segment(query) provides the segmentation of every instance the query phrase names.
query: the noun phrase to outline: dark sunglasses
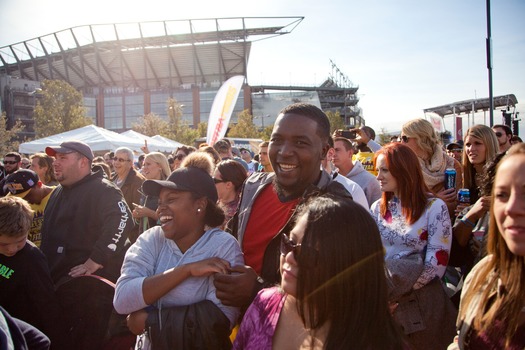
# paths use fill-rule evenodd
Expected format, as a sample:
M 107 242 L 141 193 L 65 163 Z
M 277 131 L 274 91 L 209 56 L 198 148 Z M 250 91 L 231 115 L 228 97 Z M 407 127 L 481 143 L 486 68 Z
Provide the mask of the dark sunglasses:
M 287 234 L 282 233 L 281 237 L 280 252 L 285 257 L 288 253 L 293 252 L 294 259 L 299 262 L 300 257 L 303 255 L 312 257 L 311 261 L 301 261 L 301 264 L 305 264 L 303 266 L 308 268 L 312 268 L 316 266 L 319 258 L 318 255 L 318 251 L 308 247 L 302 247 L 302 245 L 294 242 L 289 238 Z
M 409 137 L 408 137 L 404 135 L 402 136 L 401 137 L 401 141 L 404 143 L 408 143 Z
M 186 156 L 186 155 L 179 154 L 179 155 L 174 156 L 173 159 L 176 159 L 180 161 L 184 159 Z
M 16 161 L 5 161 L 2 163 L 7 164 L 13 165 L 19 163 Z
M 213 178 L 214 183 L 216 184 L 226 182 L 225 180 L 221 179 Z
M 114 156 L 113 160 L 119 162 L 127 162 L 131 160 L 115 157 Z
M 500 132 L 495 132 L 495 134 L 498 138 L 502 136 L 503 134 Z

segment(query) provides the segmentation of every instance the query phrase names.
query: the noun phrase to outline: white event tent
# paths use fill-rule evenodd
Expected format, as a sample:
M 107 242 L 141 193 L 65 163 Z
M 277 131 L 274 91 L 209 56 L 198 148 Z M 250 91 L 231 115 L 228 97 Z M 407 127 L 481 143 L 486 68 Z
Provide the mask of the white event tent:
M 183 146 L 183 144 L 160 135 L 156 135 L 151 138 L 158 140 L 167 144 L 170 146 L 176 148 L 174 149 L 175 151 L 177 147 Z
M 141 148 L 144 144 L 144 140 L 134 139 L 94 125 L 89 125 L 83 127 L 47 137 L 20 144 L 19 148 L 19 152 L 25 154 L 31 154 L 39 152 L 45 152 L 45 148 L 48 146 L 58 145 L 64 141 L 73 140 L 83 141 L 91 147 L 94 152 L 101 151 L 113 151 L 119 147 L 127 147 L 138 153 L 142 153 Z
M 181 144 L 158 135 L 152 137 L 142 134 L 133 130 L 127 130 L 129 131 L 122 132 L 121 135 L 124 135 L 140 142 L 144 145 L 144 141 L 147 141 L 149 151 L 153 151 L 164 152 L 170 153 L 176 150 Z M 157 136 L 161 137 L 161 139 L 157 138 Z

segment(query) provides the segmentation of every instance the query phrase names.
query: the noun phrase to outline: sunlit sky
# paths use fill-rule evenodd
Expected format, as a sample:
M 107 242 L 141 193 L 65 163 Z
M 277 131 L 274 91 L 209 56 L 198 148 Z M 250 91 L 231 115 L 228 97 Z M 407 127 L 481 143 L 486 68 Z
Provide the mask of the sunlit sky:
M 360 105 L 367 124 L 377 130 L 398 131 L 403 123 L 411 119 L 424 116 L 423 109 L 459 101 L 489 96 L 485 43 L 487 35 L 486 4 L 485 0 L 361 0 L 299 0 L 230 1 L 100 0 L 81 1 L 51 0 L 44 1 L 28 0 L 0 0 L 0 47 L 76 26 L 91 24 L 224 17 L 273 16 L 305 16 L 305 20 L 290 34 L 253 43 L 248 66 L 248 83 L 252 85 L 263 84 L 319 84 L 331 73 L 330 58 L 359 89 Z M 491 4 L 493 55 L 493 96 L 515 94 L 518 100 L 516 111 L 525 119 L 525 0 L 492 0 Z M 476 114 L 475 123 L 484 123 L 483 111 Z M 501 112 L 495 110 L 494 123 L 501 123 Z M 452 129 L 452 118 L 445 118 L 445 127 Z M 525 121 L 520 124 L 520 137 L 525 136 Z M 464 127 L 468 126 L 464 117 Z

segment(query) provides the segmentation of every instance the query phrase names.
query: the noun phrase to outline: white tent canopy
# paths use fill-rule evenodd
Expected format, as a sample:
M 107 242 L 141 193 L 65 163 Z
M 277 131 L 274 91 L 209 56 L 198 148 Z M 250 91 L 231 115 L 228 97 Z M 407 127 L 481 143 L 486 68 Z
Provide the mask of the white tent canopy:
M 175 148 L 174 150 L 179 147 L 182 146 L 183 146 L 183 144 L 160 135 L 156 135 L 152 137 L 152 138 L 160 141 L 165 143 L 170 146 Z
M 94 152 L 101 151 L 113 151 L 119 147 L 127 147 L 136 152 L 141 153 L 141 148 L 144 144 L 143 140 L 134 139 L 94 125 L 90 125 L 83 127 L 29 142 L 20 144 L 19 148 L 19 152 L 25 154 L 31 154 L 39 152 L 44 152 L 46 147 L 56 145 L 68 140 L 77 140 L 82 141 L 89 145 Z
M 169 140 L 165 138 L 163 139 L 158 139 L 154 137 L 150 137 L 142 134 L 133 130 L 129 130 L 121 133 L 121 135 L 129 137 L 137 141 L 138 142 L 142 142 L 142 145 L 144 145 L 144 141 L 147 141 L 149 151 L 153 151 L 164 152 L 170 153 L 176 150 L 181 144 L 170 140 L 171 142 L 169 143 L 164 140 Z

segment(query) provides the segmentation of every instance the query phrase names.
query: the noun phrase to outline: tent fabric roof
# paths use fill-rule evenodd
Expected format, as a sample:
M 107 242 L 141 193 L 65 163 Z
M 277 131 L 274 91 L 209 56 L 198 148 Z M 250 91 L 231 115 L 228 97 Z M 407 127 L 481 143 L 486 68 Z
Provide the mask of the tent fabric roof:
M 181 144 L 174 141 L 169 143 L 164 140 L 154 138 L 140 133 L 133 130 L 128 130 L 119 134 L 133 139 L 140 143 L 141 141 L 144 146 L 144 141 L 147 141 L 147 144 L 149 151 L 166 152 L 172 152 L 176 150 Z
M 160 135 L 156 135 L 152 137 L 154 139 L 165 143 L 170 146 L 175 148 L 174 150 L 179 147 L 185 145 L 183 144 L 178 142 L 162 136 Z
M 77 140 L 82 141 L 88 144 L 94 152 L 115 150 L 119 147 L 127 147 L 138 153 L 142 152 L 140 148 L 144 145 L 143 141 L 134 139 L 94 125 L 88 125 L 83 127 L 47 137 L 20 144 L 19 148 L 19 152 L 25 154 L 31 154 L 39 152 L 44 152 L 47 146 L 58 145 L 64 141 L 69 140 Z

